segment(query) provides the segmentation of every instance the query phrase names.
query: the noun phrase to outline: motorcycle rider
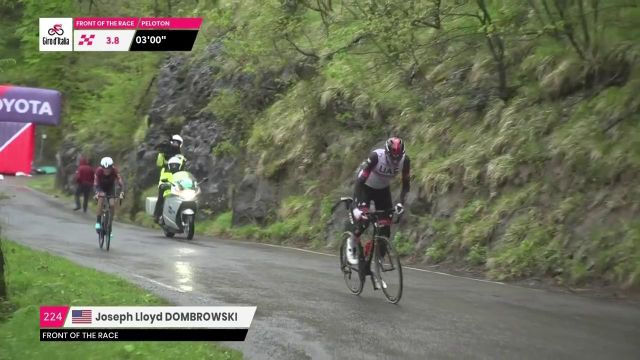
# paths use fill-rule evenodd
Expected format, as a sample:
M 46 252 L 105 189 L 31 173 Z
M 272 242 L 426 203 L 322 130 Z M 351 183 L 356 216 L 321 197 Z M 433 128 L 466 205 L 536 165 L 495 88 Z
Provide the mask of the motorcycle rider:
M 158 187 L 158 197 L 155 205 L 154 212 L 154 216 L 156 223 L 160 224 L 162 221 L 162 214 L 164 202 L 164 198 L 169 194 L 169 190 L 171 187 L 171 183 L 173 180 L 173 174 L 178 172 L 184 170 L 184 166 L 185 162 L 184 156 L 179 154 L 170 158 L 167 163 L 167 167 L 168 171 L 162 171 L 160 181 Z
M 160 169 L 160 185 L 162 184 L 162 180 L 171 175 L 171 174 L 168 168 L 168 160 L 172 159 L 174 156 L 179 155 L 182 162 L 181 167 L 182 169 L 186 164 L 186 158 L 181 153 L 181 149 L 183 144 L 183 140 L 181 136 L 175 133 L 168 142 L 162 143 L 156 160 L 156 164 Z M 162 205 L 164 189 L 163 191 L 159 185 L 158 189 L 158 193 L 156 205 L 154 209 L 154 220 L 158 223 L 160 222 L 162 213 Z
M 390 182 L 397 174 L 402 173 L 402 187 L 400 200 L 395 207 L 398 214 L 403 212 L 403 204 L 410 189 L 410 159 L 405 153 L 404 143 L 402 139 L 394 136 L 387 140 L 384 148 L 380 148 L 371 152 L 367 160 L 361 164 L 357 177 L 354 196 L 356 207 L 353 211 L 354 218 L 357 222 L 355 226 L 354 237 L 350 237 L 347 248 L 347 260 L 353 265 L 357 264 L 356 246 L 364 229 L 361 219 L 366 219 L 366 214 L 371 201 L 375 204 L 376 210 L 389 210 L 393 209 L 390 187 Z M 390 237 L 390 225 L 380 227 L 380 235 Z
M 156 165 L 161 168 L 161 178 L 163 173 L 166 169 L 167 165 L 169 159 L 176 155 L 181 154 L 181 150 L 183 142 L 183 140 L 181 136 L 175 133 L 168 142 L 165 142 L 160 145 L 160 151 L 158 154 L 156 161 Z
M 94 184 L 95 194 L 94 198 L 98 198 L 97 217 L 95 228 L 97 231 L 101 229 L 100 219 L 103 202 L 106 196 L 115 196 L 115 187 L 116 181 L 118 182 L 121 190 L 119 197 L 123 200 L 124 196 L 125 186 L 119 171 L 114 167 L 114 163 L 112 157 L 103 157 L 100 162 L 100 165 L 97 169 L 94 178 Z M 112 218 L 115 218 L 116 208 L 115 201 L 112 205 Z

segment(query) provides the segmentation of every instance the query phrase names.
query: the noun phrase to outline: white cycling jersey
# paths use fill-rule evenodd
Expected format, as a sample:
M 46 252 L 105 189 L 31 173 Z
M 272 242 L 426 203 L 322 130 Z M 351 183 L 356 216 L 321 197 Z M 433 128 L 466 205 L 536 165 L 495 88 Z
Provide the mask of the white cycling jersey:
M 382 189 L 390 186 L 390 183 L 395 176 L 402 172 L 405 162 L 405 155 L 396 163 L 389 160 L 385 153 L 385 149 L 377 149 L 373 151 L 377 154 L 377 163 L 366 180 L 365 185 L 375 189 Z

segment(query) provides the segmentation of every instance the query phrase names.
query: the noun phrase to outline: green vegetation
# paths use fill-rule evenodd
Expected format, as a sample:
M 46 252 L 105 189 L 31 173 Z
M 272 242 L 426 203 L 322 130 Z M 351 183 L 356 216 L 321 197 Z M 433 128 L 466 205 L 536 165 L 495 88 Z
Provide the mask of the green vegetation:
M 53 196 L 57 198 L 62 198 L 66 200 L 73 201 L 74 197 L 66 193 L 55 186 L 55 182 L 56 180 L 55 175 L 37 175 L 30 178 L 26 181 L 26 185 L 31 188 L 39 191 Z M 94 206 L 90 201 L 89 206 Z
M 414 244 L 410 240 L 405 234 L 401 232 L 397 232 L 394 236 L 392 243 L 395 249 L 400 256 L 408 255 L 413 252 Z
M 212 222 L 199 224 L 202 233 L 206 234 L 223 235 L 243 239 L 249 238 L 265 242 L 282 244 L 284 243 L 309 244 L 313 247 L 319 247 L 323 234 L 323 230 L 318 221 L 313 221 L 316 211 L 313 199 L 301 196 L 294 196 L 284 199 L 278 212 L 278 220 L 263 228 L 253 224 L 236 227 L 232 227 L 233 212 L 226 212 L 219 215 Z M 320 216 L 326 221 L 329 215 L 328 210 Z
M 634 218 L 630 213 L 607 213 L 609 224 L 588 225 L 589 206 L 598 191 L 619 200 L 610 209 L 629 207 L 629 200 L 620 200 L 616 194 L 628 185 L 620 177 L 640 170 L 637 130 L 639 51 L 637 37 L 640 12 L 636 3 L 616 0 L 608 4 L 554 1 L 507 2 L 487 1 L 448 3 L 439 2 L 351 1 L 294 2 L 282 7 L 277 1 L 222 2 L 216 12 L 226 15 L 211 26 L 221 32 L 233 29 L 224 41 L 230 58 L 227 70 L 257 73 L 279 68 L 293 61 L 312 62 L 315 73 L 292 84 L 287 92 L 262 112 L 233 113 L 234 117 L 253 120 L 253 128 L 247 135 L 247 150 L 259 156 L 258 170 L 264 177 L 299 176 L 309 173 L 322 173 L 319 195 L 305 187 L 299 193 L 312 200 L 337 191 L 370 147 L 391 131 L 406 135 L 414 167 L 414 188 L 425 202 L 459 197 L 453 217 L 438 229 L 434 242 L 426 248 L 425 258 L 433 263 L 449 258 L 485 267 L 493 278 L 506 279 L 545 275 L 556 276 L 559 281 L 576 282 L 601 278 L 628 286 L 638 283 L 632 268 L 582 266 L 581 254 L 596 262 L 595 253 L 612 261 L 611 236 L 591 241 L 583 236 Z M 264 228 L 250 227 L 241 231 L 260 239 L 307 238 L 291 215 L 281 210 L 287 206 L 287 197 L 272 224 Z M 413 254 L 415 240 L 398 233 L 394 240 L 401 254 Z M 243 109 L 227 94 L 211 103 L 229 112 Z M 326 164 L 321 170 L 305 166 L 319 154 Z M 427 213 L 418 215 L 432 220 L 415 226 L 431 227 L 438 215 Z M 301 207 L 296 216 L 306 220 L 308 210 Z M 626 244 L 635 254 L 639 246 L 629 239 Z M 636 258 L 621 259 L 626 264 L 637 264 Z
M 98 53 L 86 54 L 74 52 L 38 52 L 38 18 L 43 17 L 112 16 L 125 13 L 141 13 L 151 8 L 153 2 L 118 1 L 107 6 L 93 6 L 94 2 L 85 2 L 70 0 L 58 0 L 44 3 L 40 1 L 0 1 L 0 29 L 7 34 L 0 42 L 0 58 L 10 57 L 15 60 L 15 65 L 5 64 L 0 75 L 0 82 L 59 89 L 65 96 L 63 127 L 47 127 L 46 132 L 52 148 L 44 152 L 52 154 L 65 133 L 68 139 L 84 145 L 83 152 L 92 157 L 97 143 L 103 150 L 122 155 L 134 145 L 134 135 L 142 124 L 152 95 L 149 85 L 153 78 L 160 58 L 156 53 L 112 53 L 107 56 Z
M 168 305 L 165 301 L 130 284 L 122 279 L 78 266 L 66 260 L 41 252 L 32 250 L 3 239 L 2 243 L 7 267 L 6 270 L 9 299 L 13 306 L 0 306 L 0 334 L 0 359 L 86 359 L 88 353 L 92 359 L 140 359 L 144 358 L 171 359 L 182 357 L 193 359 L 242 359 L 241 353 L 217 345 L 202 343 L 138 342 L 112 343 L 42 343 L 38 340 L 39 334 L 38 318 L 40 305 L 45 304 L 75 305 L 88 304 L 99 306 L 137 305 L 141 306 Z M 81 286 L 76 279 L 83 279 Z
M 231 211 L 199 224 L 198 231 L 279 243 L 322 245 L 330 200 L 349 192 L 354 170 L 373 146 L 394 132 L 405 138 L 412 161 L 412 192 L 417 195 L 402 233 L 393 238 L 402 254 L 424 257 L 427 262 L 459 262 L 481 268 L 497 280 L 546 275 L 566 284 L 605 283 L 628 287 L 640 285 L 637 228 L 640 194 L 634 175 L 640 172 L 640 98 L 640 6 L 632 0 L 589 1 L 531 0 L 527 2 L 487 0 L 468 1 L 330 0 L 305 1 L 258 0 L 180 1 L 163 2 L 119 0 L 116 5 L 92 10 L 95 17 L 126 13 L 187 14 L 204 17 L 204 24 L 188 62 L 190 66 L 201 61 L 217 67 L 209 80 L 216 91 L 207 104 L 193 111 L 214 113 L 215 121 L 224 128 L 224 138 L 211 149 L 212 156 L 237 158 L 249 171 L 280 186 L 280 200 L 267 225 L 232 226 Z M 15 82 L 60 88 L 72 101 L 67 103 L 65 129 L 75 141 L 90 147 L 109 139 L 107 146 L 126 155 L 147 133 L 147 109 L 154 94 L 151 84 L 160 58 L 154 54 L 115 54 L 108 56 L 36 52 L 34 17 L 87 14 L 89 3 L 61 0 L 42 5 L 37 1 L 3 2 L 0 28 L 7 30 L 0 58 L 16 59 L 16 64 L 6 63 L 0 76 Z M 415 247 L 419 235 L 428 231 L 436 234 L 426 248 Z M 212 58 L 206 48 L 214 41 L 222 45 L 222 55 Z M 190 119 L 174 115 L 166 124 L 178 128 Z M 247 84 L 226 86 L 240 77 L 251 79 Z M 274 96 L 262 92 L 266 87 L 279 88 Z
M 31 178 L 27 181 L 27 186 L 40 191 L 50 194 L 57 194 L 59 190 L 55 188 L 55 176 L 51 175 L 43 175 L 41 176 L 35 176 Z

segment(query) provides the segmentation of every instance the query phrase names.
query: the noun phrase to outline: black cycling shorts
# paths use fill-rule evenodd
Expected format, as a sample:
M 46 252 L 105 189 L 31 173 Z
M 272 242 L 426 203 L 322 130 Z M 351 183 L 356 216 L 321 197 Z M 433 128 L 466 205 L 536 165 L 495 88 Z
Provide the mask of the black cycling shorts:
M 381 189 L 375 189 L 363 184 L 356 183 L 354 198 L 356 206 L 364 202 L 368 208 L 371 202 L 374 203 L 376 211 L 385 210 L 390 210 L 393 208 L 390 188 L 388 187 Z M 356 224 L 347 223 L 347 231 L 353 231 L 358 237 L 365 231 L 369 224 L 368 221 L 364 223 L 360 222 Z M 390 226 L 382 226 L 379 231 L 379 235 L 389 237 L 390 235 Z
M 356 200 L 356 206 L 361 203 L 366 203 L 368 207 L 372 201 L 375 205 L 376 211 L 383 210 L 390 210 L 393 208 L 391 192 L 389 187 L 381 189 L 375 189 L 368 186 L 364 184 L 356 184 L 355 198 Z
M 96 188 L 96 192 L 101 193 L 99 192 L 104 192 L 106 197 L 107 196 L 114 197 L 115 195 L 115 183 L 109 186 L 101 186 L 99 183 L 98 186 Z

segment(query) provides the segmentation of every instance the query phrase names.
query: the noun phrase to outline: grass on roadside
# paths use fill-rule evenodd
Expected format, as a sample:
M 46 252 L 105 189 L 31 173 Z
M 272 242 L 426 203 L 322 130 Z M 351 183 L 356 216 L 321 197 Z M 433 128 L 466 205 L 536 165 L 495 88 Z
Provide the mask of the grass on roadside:
M 9 299 L 16 311 L 11 314 L 1 314 L 0 319 L 9 318 L 4 322 L 0 322 L 0 359 L 45 359 L 49 360 L 86 359 L 174 359 L 178 358 L 191 359 L 242 359 L 241 353 L 211 343 L 165 342 L 63 342 L 40 343 L 39 338 L 39 305 L 147 306 L 168 305 L 165 301 L 117 277 L 79 266 L 65 259 L 30 249 L 3 239 L 2 244 L 5 256 L 7 284 L 9 291 Z M 0 311 L 7 311 L 11 307 L 3 306 Z
M 28 179 L 26 183 L 28 187 L 52 195 L 60 196 L 64 194 L 60 190 L 55 188 L 55 175 L 37 175 Z M 70 196 L 65 194 L 64 196 Z
M 67 193 L 55 187 L 55 175 L 36 175 L 29 178 L 26 183 L 27 187 L 66 201 L 74 202 L 74 196 Z M 88 205 L 88 209 L 93 212 L 95 211 L 95 205 L 94 201 L 90 198 Z

